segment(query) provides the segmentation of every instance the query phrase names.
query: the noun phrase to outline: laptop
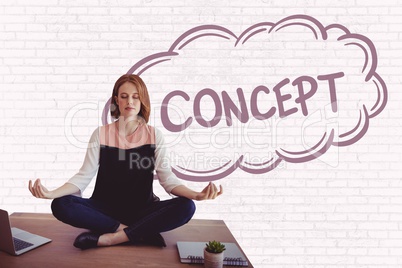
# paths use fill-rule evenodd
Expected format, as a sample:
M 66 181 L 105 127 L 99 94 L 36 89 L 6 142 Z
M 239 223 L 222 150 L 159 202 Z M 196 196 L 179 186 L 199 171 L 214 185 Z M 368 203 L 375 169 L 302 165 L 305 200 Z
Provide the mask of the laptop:
M 17 228 L 13 227 L 11 229 L 8 212 L 0 209 L 0 250 L 4 251 L 12 255 L 20 255 L 24 253 L 47 243 L 51 242 L 51 239 L 46 238 L 38 235 L 33 234 Z

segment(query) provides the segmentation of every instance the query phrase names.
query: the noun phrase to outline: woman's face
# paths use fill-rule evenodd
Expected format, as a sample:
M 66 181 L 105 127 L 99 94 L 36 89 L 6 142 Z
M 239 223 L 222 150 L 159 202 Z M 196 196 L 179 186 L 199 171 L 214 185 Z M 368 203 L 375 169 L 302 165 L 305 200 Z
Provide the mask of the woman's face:
M 124 82 L 126 83 L 122 84 L 118 90 L 118 96 L 115 96 L 115 99 L 118 106 L 120 112 L 120 116 L 122 116 L 126 119 L 131 117 L 132 119 L 136 118 L 140 111 L 141 107 L 141 102 L 140 102 L 138 90 L 134 84 L 129 82 Z

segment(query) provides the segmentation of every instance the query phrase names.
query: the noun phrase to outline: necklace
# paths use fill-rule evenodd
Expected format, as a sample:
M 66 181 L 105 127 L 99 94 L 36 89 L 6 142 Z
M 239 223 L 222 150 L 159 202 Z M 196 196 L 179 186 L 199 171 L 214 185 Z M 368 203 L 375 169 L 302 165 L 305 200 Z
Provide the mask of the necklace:
M 135 122 L 131 121 L 127 122 L 127 123 L 122 120 L 123 121 L 117 120 L 116 123 L 116 127 L 119 134 L 119 136 L 126 136 L 126 137 L 134 134 L 140 125 L 140 121 L 139 123 L 137 119 Z M 132 124 L 135 124 L 134 128 L 133 126 L 132 128 Z M 134 122 L 130 124 L 129 123 L 129 122 Z

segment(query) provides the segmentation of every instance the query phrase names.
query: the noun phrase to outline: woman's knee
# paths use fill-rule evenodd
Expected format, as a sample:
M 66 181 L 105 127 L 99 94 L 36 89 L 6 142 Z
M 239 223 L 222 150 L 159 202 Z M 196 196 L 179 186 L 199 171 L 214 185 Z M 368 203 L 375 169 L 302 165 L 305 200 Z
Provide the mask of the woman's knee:
M 74 196 L 68 195 L 69 196 L 65 196 L 57 198 L 54 199 L 51 204 L 51 209 L 53 214 L 57 219 L 62 220 L 63 216 L 64 216 L 69 213 L 69 210 L 71 210 L 71 205 L 73 202 L 73 200 Z
M 185 215 L 188 219 L 188 221 L 192 218 L 196 210 L 196 207 L 194 201 L 190 199 L 182 197 L 179 197 L 181 210 Z

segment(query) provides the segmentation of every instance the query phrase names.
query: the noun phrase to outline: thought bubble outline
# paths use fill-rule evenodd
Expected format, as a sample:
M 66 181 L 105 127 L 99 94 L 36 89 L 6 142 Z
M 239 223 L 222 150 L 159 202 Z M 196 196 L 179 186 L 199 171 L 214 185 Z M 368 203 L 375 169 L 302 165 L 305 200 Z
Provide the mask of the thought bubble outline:
M 308 149 L 303 151 L 291 151 L 280 148 L 275 151 L 276 155 L 264 163 L 254 164 L 243 161 L 243 155 L 239 156 L 237 160 L 233 161 L 228 161 L 218 168 L 205 171 L 190 170 L 180 166 L 172 167 L 173 172 L 179 177 L 185 180 L 196 181 L 210 181 L 222 179 L 230 174 L 238 168 L 252 174 L 260 174 L 268 172 L 274 169 L 284 160 L 291 163 L 300 163 L 310 161 L 317 158 L 327 152 L 332 145 L 337 146 L 348 146 L 356 142 L 362 138 L 368 130 L 369 124 L 369 119 L 378 115 L 385 108 L 388 98 L 387 88 L 384 81 L 376 71 L 378 59 L 375 47 L 369 38 L 359 34 L 351 33 L 345 26 L 338 24 L 332 24 L 325 27 L 316 19 L 307 15 L 293 15 L 280 20 L 276 23 L 270 22 L 264 22 L 252 25 L 237 37 L 233 32 L 226 28 L 218 25 L 203 25 L 195 27 L 187 31 L 178 37 L 167 51 L 150 55 L 142 59 L 135 64 L 128 70 L 127 74 L 135 74 L 140 75 L 150 68 L 163 62 L 171 60 L 173 57 L 181 55 L 177 52 L 184 49 L 187 45 L 196 40 L 207 36 L 235 41 L 234 47 L 245 44 L 253 36 L 262 32 L 268 31 L 268 33 L 277 32 L 296 25 L 304 27 L 310 30 L 313 34 L 316 40 L 326 40 L 328 37 L 328 31 L 332 29 L 336 29 L 340 30 L 344 33 L 336 40 L 341 41 L 351 41 L 344 45 L 351 46 L 356 46 L 364 52 L 365 58 L 364 65 L 361 72 L 365 75 L 365 82 L 371 81 L 376 86 L 378 99 L 370 109 L 363 104 L 359 112 L 359 119 L 357 125 L 349 131 L 342 133 L 335 137 L 333 128 L 329 133 L 325 132 L 319 142 Z M 105 107 L 102 117 L 103 124 L 107 124 L 107 116 L 110 104 L 110 98 Z

